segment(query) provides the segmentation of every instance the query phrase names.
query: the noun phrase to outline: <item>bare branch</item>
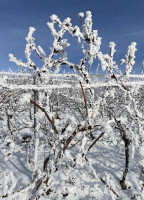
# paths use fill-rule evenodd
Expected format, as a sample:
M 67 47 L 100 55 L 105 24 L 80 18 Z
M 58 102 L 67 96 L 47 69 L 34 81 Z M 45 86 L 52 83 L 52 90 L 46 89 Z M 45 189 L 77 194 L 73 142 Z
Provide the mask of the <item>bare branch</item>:
M 30 100 L 30 103 L 34 105 L 38 108 L 43 112 L 44 112 L 46 116 L 52 127 L 52 128 L 57 135 L 59 133 L 53 121 L 49 116 L 45 109 L 43 108 L 38 104 L 32 100 Z
M 88 118 L 88 109 L 86 97 L 84 91 L 81 81 L 80 80 L 80 84 L 83 96 L 86 110 L 86 115 Z
M 77 134 L 77 130 L 75 130 L 72 134 L 66 141 L 66 143 L 62 150 L 63 152 L 63 154 L 72 140 L 76 135 Z
M 90 150 L 96 143 L 104 134 L 106 132 L 102 132 L 99 136 L 100 137 L 96 138 L 96 140 L 92 143 L 88 149 L 89 152 Z

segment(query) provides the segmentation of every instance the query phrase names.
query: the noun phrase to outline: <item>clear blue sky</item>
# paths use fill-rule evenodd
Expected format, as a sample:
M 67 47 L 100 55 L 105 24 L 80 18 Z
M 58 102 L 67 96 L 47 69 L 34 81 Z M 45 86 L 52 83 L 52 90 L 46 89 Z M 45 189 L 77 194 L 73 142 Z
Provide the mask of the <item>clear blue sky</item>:
M 10 62 L 9 61 L 8 53 L 13 53 L 18 59 L 25 60 L 24 50 L 25 48 L 25 38 L 28 32 L 29 27 L 32 26 L 36 28 L 36 32 L 34 34 L 35 39 L 35 43 L 42 46 L 47 53 L 52 41 L 52 37 L 48 28 L 46 24 L 47 21 L 50 21 L 50 16 L 54 14 L 58 15 L 60 19 L 64 19 L 69 16 L 72 20 L 72 24 L 80 26 L 80 20 L 78 17 L 78 12 L 84 12 L 88 10 L 92 12 L 93 18 L 93 28 L 98 30 L 99 36 L 103 37 L 102 38 L 102 50 L 105 54 L 109 52 L 108 44 L 109 46 L 109 41 L 114 41 L 116 44 L 116 51 L 115 60 L 119 61 L 126 54 L 128 45 L 133 41 L 137 42 L 136 63 L 134 70 L 138 74 L 141 70 L 141 64 L 144 58 L 144 0 L 0 0 L 0 70 L 6 70 L 6 71 L 10 68 L 15 72 L 17 68 L 16 65 Z M 77 61 L 79 57 L 79 47 L 72 45 L 69 56 L 72 61 Z

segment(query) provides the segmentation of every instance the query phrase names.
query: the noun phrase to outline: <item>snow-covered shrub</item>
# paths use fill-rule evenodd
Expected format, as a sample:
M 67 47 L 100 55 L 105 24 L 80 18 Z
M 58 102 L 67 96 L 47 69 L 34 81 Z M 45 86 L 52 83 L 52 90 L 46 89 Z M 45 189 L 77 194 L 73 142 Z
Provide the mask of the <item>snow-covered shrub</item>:
M 101 37 L 98 36 L 98 31 L 92 29 L 92 16 L 90 11 L 86 11 L 86 18 L 83 12 L 78 14 L 81 20 L 81 27 L 73 26 L 70 18 L 66 18 L 63 22 L 55 15 L 51 15 L 51 22 L 47 23 L 54 38 L 52 47 L 48 57 L 41 46 L 36 46 L 33 35 L 36 28 L 30 27 L 26 42 L 25 54 L 27 63 L 17 59 L 13 54 L 9 54 L 10 60 L 23 68 L 26 68 L 31 74 L 32 82 L 31 87 L 22 86 L 21 89 L 9 91 L 2 90 L 1 103 L 1 111 L 3 118 L 1 121 L 1 149 L 4 159 L 3 165 L 10 163 L 10 172 L 4 171 L 4 177 L 2 199 L 22 199 L 26 200 L 39 199 L 74 199 L 78 200 L 83 199 L 143 199 L 142 181 L 139 180 L 139 162 L 143 163 L 143 156 L 138 153 L 140 148 L 142 153 L 143 141 L 143 117 L 139 106 L 139 102 L 135 96 L 140 89 L 128 84 L 129 74 L 133 69 L 136 47 L 136 43 L 132 43 L 129 47 L 125 59 L 121 59 L 118 65 L 114 60 L 115 46 L 114 42 L 109 42 L 110 54 L 103 54 L 101 50 Z M 70 44 L 65 36 L 66 31 L 73 37 L 76 37 L 82 45 L 83 56 L 78 63 L 70 62 L 67 56 L 67 48 Z M 96 58 L 107 75 L 105 82 L 100 82 L 93 78 L 90 73 L 90 69 L 95 63 Z M 72 77 L 65 83 L 65 75 L 61 75 L 62 79 L 55 79 L 56 75 L 64 65 L 73 70 L 75 78 L 73 83 Z M 43 62 L 42 67 L 38 67 L 30 57 L 34 51 Z M 120 70 L 119 65 L 126 63 L 126 67 L 124 75 Z M 7 178 L 7 173 L 11 173 L 11 179 Z M 18 169 L 12 173 L 12 169 Z

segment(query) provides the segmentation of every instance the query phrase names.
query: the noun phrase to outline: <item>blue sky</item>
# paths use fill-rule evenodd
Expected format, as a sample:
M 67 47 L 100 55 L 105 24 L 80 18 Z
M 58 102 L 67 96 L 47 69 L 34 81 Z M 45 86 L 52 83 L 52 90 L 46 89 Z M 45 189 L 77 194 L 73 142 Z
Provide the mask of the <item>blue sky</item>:
M 54 14 L 58 15 L 61 20 L 63 20 L 67 17 L 70 17 L 72 20 L 72 24 L 80 26 L 80 20 L 78 17 L 78 12 L 84 12 L 88 10 L 92 12 L 93 18 L 93 28 L 98 30 L 99 36 L 103 37 L 102 38 L 102 50 L 105 54 L 109 52 L 108 46 L 110 41 L 114 41 L 116 44 L 116 49 L 115 60 L 118 62 L 126 54 L 128 45 L 133 41 L 137 42 L 136 63 L 133 71 L 136 73 L 141 73 L 141 64 L 144 58 L 144 0 L 52 0 L 0 0 L 0 71 L 4 70 L 7 71 L 10 67 L 14 72 L 19 68 L 13 63 L 9 62 L 8 54 L 13 53 L 17 58 L 25 61 L 24 48 L 25 50 L 25 38 L 28 32 L 29 27 L 32 26 L 36 28 L 36 32 L 34 34 L 35 39 L 35 43 L 42 46 L 46 52 L 49 52 L 49 48 L 52 41 L 52 37 L 50 33 L 49 29 L 46 24 L 47 21 L 50 21 L 50 16 Z M 77 62 L 80 57 L 79 51 L 79 47 L 74 43 L 69 51 L 69 56 L 72 61 Z

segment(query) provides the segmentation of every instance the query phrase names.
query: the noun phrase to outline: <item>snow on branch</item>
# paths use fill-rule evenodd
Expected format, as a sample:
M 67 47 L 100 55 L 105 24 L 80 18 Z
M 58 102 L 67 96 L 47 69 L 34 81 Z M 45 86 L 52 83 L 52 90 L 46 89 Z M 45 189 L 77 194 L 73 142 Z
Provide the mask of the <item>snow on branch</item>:
M 129 74 L 132 70 L 133 66 L 135 63 L 134 58 L 135 60 L 135 52 L 137 51 L 136 46 L 136 42 L 132 42 L 131 45 L 128 46 L 128 50 L 126 55 L 125 58 L 126 58 L 125 61 L 126 65 L 126 69 L 125 74 L 128 75 L 129 75 Z

